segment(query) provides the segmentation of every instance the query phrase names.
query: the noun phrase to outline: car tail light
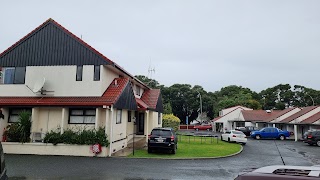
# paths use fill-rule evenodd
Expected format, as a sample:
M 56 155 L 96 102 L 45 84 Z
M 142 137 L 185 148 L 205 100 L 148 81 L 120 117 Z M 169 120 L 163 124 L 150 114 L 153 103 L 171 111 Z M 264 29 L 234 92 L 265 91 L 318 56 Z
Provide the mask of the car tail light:
M 174 141 L 174 136 L 171 136 L 171 141 Z
M 238 137 L 235 135 L 231 136 L 234 137 Z
M 313 136 L 312 135 L 308 135 L 307 138 L 311 139 Z

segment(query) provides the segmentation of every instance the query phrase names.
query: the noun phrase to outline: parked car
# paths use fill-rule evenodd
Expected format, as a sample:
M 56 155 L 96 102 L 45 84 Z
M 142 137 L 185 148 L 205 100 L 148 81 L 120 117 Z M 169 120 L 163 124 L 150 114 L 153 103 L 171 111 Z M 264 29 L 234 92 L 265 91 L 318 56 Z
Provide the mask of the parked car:
M 252 137 L 259 140 L 260 139 L 262 138 L 267 139 L 277 139 L 284 140 L 290 136 L 290 132 L 281 130 L 277 128 L 271 127 L 267 127 L 257 131 L 252 131 L 251 136 Z
M 176 134 L 172 128 L 154 128 L 151 132 L 151 133 L 148 137 L 148 153 L 150 153 L 154 150 L 163 149 L 168 149 L 174 154 L 176 153 L 178 140 Z
M 247 139 L 245 134 L 243 132 L 235 130 L 230 130 L 232 131 L 227 131 L 221 135 L 221 140 L 224 141 L 233 142 L 242 143 L 244 146 L 247 142 Z
M 278 165 L 274 165 L 272 166 L 268 166 L 256 169 L 252 171 L 246 172 L 241 173 L 238 177 L 235 178 L 235 180 L 254 180 L 258 179 L 265 180 L 267 179 L 284 180 L 294 179 L 299 180 L 303 179 L 314 180 L 319 180 L 319 178 L 320 166 L 290 166 Z
M 255 131 L 260 130 L 256 127 L 252 126 L 248 126 L 244 127 L 241 127 L 235 128 L 235 130 L 242 131 L 246 136 L 250 136 L 252 131 Z
M 196 125 L 192 128 L 196 130 L 196 131 L 201 130 L 208 130 L 206 131 L 212 130 L 212 125 L 210 124 L 203 124 L 201 125 Z
M 316 130 L 318 131 L 310 131 L 306 132 L 306 137 L 304 141 L 304 142 L 309 144 L 310 145 L 315 145 L 320 146 L 320 130 Z
M 0 180 L 7 180 L 8 178 L 6 172 L 7 174 L 7 170 L 5 165 L 5 161 L 3 149 L 1 142 L 0 143 Z

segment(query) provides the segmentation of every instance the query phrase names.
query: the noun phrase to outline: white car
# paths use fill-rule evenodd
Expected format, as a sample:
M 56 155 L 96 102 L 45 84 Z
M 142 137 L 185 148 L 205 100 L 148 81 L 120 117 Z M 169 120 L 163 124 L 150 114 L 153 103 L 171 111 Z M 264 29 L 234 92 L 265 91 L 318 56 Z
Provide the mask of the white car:
M 227 131 L 221 135 L 221 140 L 224 141 L 233 142 L 242 143 L 244 146 L 247 142 L 247 139 L 245 134 L 243 132 L 235 130 L 229 130 L 231 131 Z

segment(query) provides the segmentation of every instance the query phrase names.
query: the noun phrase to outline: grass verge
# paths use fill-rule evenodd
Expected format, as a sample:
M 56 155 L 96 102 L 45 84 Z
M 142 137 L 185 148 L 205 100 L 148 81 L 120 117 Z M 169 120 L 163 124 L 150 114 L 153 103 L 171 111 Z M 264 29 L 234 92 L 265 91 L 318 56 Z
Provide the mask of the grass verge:
M 135 155 L 131 154 L 127 157 L 131 157 L 154 158 L 173 158 L 171 159 L 178 158 L 211 158 L 216 157 L 227 156 L 239 152 L 241 148 L 241 145 L 234 143 L 230 143 L 222 141 L 216 138 L 208 137 L 199 137 L 187 136 L 179 135 L 178 148 L 176 154 L 172 154 L 168 151 L 164 151 L 154 152 L 149 154 L 146 149 L 135 150 Z

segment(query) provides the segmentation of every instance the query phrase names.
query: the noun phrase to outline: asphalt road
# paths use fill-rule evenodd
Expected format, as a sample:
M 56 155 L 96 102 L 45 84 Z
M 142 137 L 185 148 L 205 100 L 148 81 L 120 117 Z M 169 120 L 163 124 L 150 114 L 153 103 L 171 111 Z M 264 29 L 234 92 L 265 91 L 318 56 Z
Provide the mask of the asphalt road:
M 273 140 L 255 140 L 249 139 L 248 143 L 244 147 L 243 152 L 236 156 L 226 158 L 214 159 L 184 160 L 143 159 L 115 158 L 100 158 L 78 157 L 50 156 L 18 155 L 5 155 L 9 179 L 116 179 L 123 180 L 162 179 L 217 179 L 219 180 L 234 179 L 241 171 L 253 168 L 257 168 L 269 165 L 280 165 L 284 163 L 287 165 L 313 165 L 320 164 L 320 147 L 313 146 L 309 146 L 301 142 Z

